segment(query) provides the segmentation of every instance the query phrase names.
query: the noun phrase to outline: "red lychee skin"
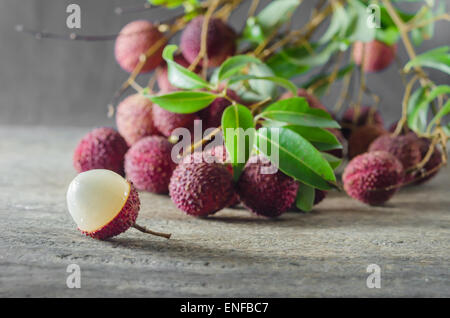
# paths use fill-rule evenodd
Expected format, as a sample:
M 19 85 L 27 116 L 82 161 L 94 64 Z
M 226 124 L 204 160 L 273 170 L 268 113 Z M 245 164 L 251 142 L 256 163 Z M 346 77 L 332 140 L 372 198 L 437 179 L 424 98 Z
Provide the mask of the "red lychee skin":
M 345 139 L 342 134 L 340 129 L 334 128 L 327 128 L 327 130 L 333 134 L 342 145 L 344 144 L 345 140 Z M 325 152 L 330 154 L 338 158 L 342 158 L 341 159 L 344 157 L 344 153 L 342 148 L 340 149 L 334 149 L 326 151 Z
M 310 107 L 323 110 L 328 112 L 327 108 L 325 107 L 317 97 L 312 94 L 308 93 L 307 90 L 303 89 L 304 88 L 299 88 L 297 92 L 297 96 L 300 97 L 304 97 L 308 103 Z M 287 92 L 286 92 L 280 96 L 280 100 L 282 100 L 294 97 L 293 93 L 289 91 Z
M 384 122 L 379 111 L 372 107 L 368 106 L 361 106 L 357 115 L 355 112 L 355 108 L 350 108 L 345 111 L 341 119 L 342 132 L 344 136 L 348 141 L 353 131 L 359 127 L 369 124 L 377 125 L 384 128 Z
M 414 184 L 417 185 L 424 183 L 428 181 L 436 175 L 439 171 L 438 166 L 442 164 L 442 154 L 440 150 L 436 146 L 430 158 L 425 165 L 420 171 L 415 172 L 414 177 L 415 181 Z M 429 139 L 423 138 L 418 138 L 418 142 L 421 154 L 421 161 L 425 157 L 431 144 Z M 429 173 L 430 171 L 434 172 Z
M 159 136 L 150 136 L 142 139 L 132 146 L 125 156 L 125 170 L 127 177 L 133 182 L 137 189 L 162 194 L 168 193 L 168 187 L 173 170 L 176 168 L 176 164 L 171 157 L 172 145 L 166 138 Z
M 236 34 L 233 29 L 221 20 L 213 17 L 208 23 L 207 42 L 207 47 L 208 67 L 216 67 L 221 65 L 226 59 L 234 54 L 236 50 Z M 182 32 L 180 46 L 182 53 L 188 62 L 191 63 L 196 59 L 201 47 L 201 36 L 204 17 L 200 15 L 191 21 Z M 202 65 L 202 60 L 198 65 Z
M 166 93 L 178 90 L 179 89 L 173 86 L 172 86 L 168 79 L 168 71 L 167 64 L 165 63 L 163 64 L 157 68 L 156 73 L 156 79 L 161 92 Z M 174 56 L 174 61 L 187 69 L 190 65 L 190 63 L 186 60 L 182 54 L 178 54 Z M 202 70 L 200 66 L 197 66 L 194 71 L 195 73 L 199 74 Z
M 160 133 L 154 124 L 152 111 L 153 105 L 149 99 L 139 94 L 134 94 L 129 96 L 120 103 L 117 109 L 116 118 L 116 124 L 119 131 L 130 147 L 132 145 L 144 137 Z
M 360 155 L 351 160 L 345 169 L 343 175 L 344 188 L 348 195 L 360 201 L 370 205 L 378 205 L 382 204 L 390 199 L 398 189 L 398 185 L 403 181 L 403 176 L 404 172 L 403 167 L 399 160 L 389 153 L 382 151 L 376 151 Z
M 359 42 L 355 42 L 353 48 L 353 57 L 357 65 L 360 65 L 362 63 L 363 53 L 363 47 L 365 47 L 364 52 L 365 56 L 364 67 L 364 71 L 369 72 L 377 72 L 382 70 L 388 67 L 393 61 L 396 55 L 397 49 L 397 44 L 391 45 L 391 46 L 376 40 L 367 43 Z
M 155 43 L 164 38 L 164 35 L 159 31 L 157 27 L 150 22 L 145 20 L 138 20 L 130 23 L 123 27 L 116 39 L 115 46 L 115 56 L 118 63 L 124 70 L 130 73 L 132 72 L 139 62 L 141 55 L 146 53 Z M 156 51 L 155 53 L 148 57 L 140 73 L 148 72 L 154 69 L 163 61 L 162 56 L 164 45 L 161 45 Z
M 110 222 L 99 229 L 95 231 L 91 232 L 84 231 L 80 230 L 82 233 L 95 239 L 104 240 L 122 233 L 135 224 L 140 208 L 140 201 L 138 193 L 133 185 L 130 181 L 130 192 L 126 202 L 119 213 Z
M 237 191 L 240 198 L 244 205 L 257 215 L 269 217 L 275 217 L 279 216 L 290 208 L 295 201 L 298 189 L 298 184 L 296 181 L 279 170 L 273 174 L 262 174 L 260 169 L 264 166 L 268 167 L 270 164 L 265 157 L 259 156 L 250 159 L 240 177 L 237 186 Z
M 412 174 L 408 173 L 408 169 L 412 168 L 419 163 L 421 159 L 420 146 L 416 136 L 412 134 L 409 134 L 401 136 L 395 136 L 388 134 L 386 134 L 379 137 L 372 142 L 369 148 L 369 152 L 376 151 L 385 151 L 395 156 L 402 164 L 406 174 L 405 177 L 404 182 L 409 182 L 413 178 Z
M 348 142 L 348 155 L 350 159 L 351 159 L 367 151 L 368 151 L 370 144 L 376 139 L 382 135 L 387 133 L 383 128 L 377 125 L 367 125 L 357 128 L 352 134 Z
M 160 133 L 167 137 L 171 136 L 173 131 L 177 128 L 185 128 L 189 129 L 192 134 L 194 127 L 194 121 L 200 119 L 198 115 L 194 113 L 189 114 L 185 114 L 173 113 L 160 107 L 154 103 L 153 108 L 153 121 L 156 127 Z
M 226 207 L 229 203 L 234 193 L 232 176 L 223 164 L 201 162 L 203 163 L 181 163 L 175 170 L 170 181 L 169 190 L 170 196 L 175 205 L 186 214 L 199 217 L 208 216 Z
M 222 97 L 218 97 L 209 106 L 199 112 L 199 115 L 202 120 L 203 125 L 204 129 L 211 128 L 216 128 L 221 126 L 221 122 L 223 113 L 227 107 L 231 105 L 231 102 L 227 99 Z M 237 94 L 232 90 L 228 89 L 227 92 L 227 96 L 228 96 L 239 103 L 239 98 Z
M 124 174 L 124 156 L 128 149 L 127 143 L 121 135 L 117 131 L 112 128 L 106 127 L 97 128 L 85 135 L 78 144 L 74 152 L 73 159 L 73 164 L 76 171 L 80 173 L 86 171 L 94 169 L 106 169 L 111 170 L 123 176 Z

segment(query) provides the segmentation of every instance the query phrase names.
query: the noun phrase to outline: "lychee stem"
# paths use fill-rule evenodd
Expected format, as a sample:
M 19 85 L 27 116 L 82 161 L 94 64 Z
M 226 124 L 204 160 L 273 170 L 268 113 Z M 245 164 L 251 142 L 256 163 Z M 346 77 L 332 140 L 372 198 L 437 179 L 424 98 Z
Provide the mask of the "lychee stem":
M 131 226 L 138 230 L 144 233 L 151 234 L 157 236 L 163 237 L 169 239 L 171 236 L 171 234 L 162 233 L 153 231 L 148 229 L 145 227 L 139 225 L 135 223 L 135 224 Z

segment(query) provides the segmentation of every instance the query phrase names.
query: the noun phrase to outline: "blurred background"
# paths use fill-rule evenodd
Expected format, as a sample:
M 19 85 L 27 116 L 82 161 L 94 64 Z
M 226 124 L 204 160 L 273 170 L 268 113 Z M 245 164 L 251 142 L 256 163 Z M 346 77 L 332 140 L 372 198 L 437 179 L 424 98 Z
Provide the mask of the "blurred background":
M 143 18 L 153 21 L 164 21 L 177 14 L 177 11 L 160 8 L 134 13 L 119 15 L 115 13 L 116 7 L 126 7 L 142 5 L 146 0 L 19 0 L 0 0 L 0 125 L 93 126 L 114 125 L 114 120 L 107 117 L 107 106 L 115 92 L 128 75 L 116 63 L 114 57 L 114 41 L 90 42 L 55 40 L 48 39 L 38 40 L 29 35 L 15 31 L 15 25 L 21 25 L 35 30 L 66 34 L 75 31 L 66 28 L 66 7 L 73 2 L 81 6 L 81 29 L 75 32 L 85 35 L 106 35 L 118 33 L 123 26 L 130 21 Z M 388 124 L 396 120 L 400 114 L 400 106 L 404 88 L 399 72 L 399 66 L 403 66 L 407 60 L 405 49 L 400 42 L 398 52 L 399 64 L 393 64 L 386 71 L 367 75 L 367 82 L 370 89 L 381 97 L 380 109 Z M 424 42 L 416 51 L 420 53 L 437 46 L 448 45 L 450 41 L 450 30 L 447 22 L 438 22 L 435 27 L 434 38 Z M 293 18 L 293 27 L 300 26 L 306 22 L 316 1 L 307 0 L 303 2 Z M 250 1 L 248 0 L 231 16 L 231 23 L 236 30 L 240 30 L 244 25 Z M 322 100 L 328 108 L 332 108 L 337 99 L 340 83 L 337 83 Z M 444 73 L 427 69 L 430 76 L 437 84 L 449 83 L 450 79 Z M 294 80 L 295 84 L 301 84 L 315 72 Z M 144 75 L 137 81 L 146 86 L 149 75 Z M 407 3 L 404 10 L 412 9 L 415 3 Z M 368 96 L 364 103 L 371 104 L 372 100 Z M 447 8 L 450 7 L 450 0 L 439 0 L 447 2 Z M 261 1 L 261 7 L 269 1 Z M 130 89 L 125 96 L 134 92 Z M 328 26 L 326 22 L 322 30 Z

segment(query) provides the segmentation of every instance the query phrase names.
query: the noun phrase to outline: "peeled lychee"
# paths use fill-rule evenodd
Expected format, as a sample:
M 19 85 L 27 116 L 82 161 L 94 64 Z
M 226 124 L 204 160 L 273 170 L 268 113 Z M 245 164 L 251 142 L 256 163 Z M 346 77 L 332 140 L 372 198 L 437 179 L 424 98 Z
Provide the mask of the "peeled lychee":
M 154 107 L 150 100 L 140 94 L 134 94 L 129 96 L 120 103 L 117 109 L 116 118 L 116 124 L 119 131 L 130 146 L 144 137 L 156 134 L 158 134 L 158 130 L 154 124 L 152 108 Z
M 221 125 L 222 115 L 225 110 L 231 103 L 227 98 L 219 97 L 214 100 L 209 106 L 199 112 L 199 115 L 203 122 L 203 129 L 220 127 Z M 227 92 L 227 96 L 228 96 L 239 103 L 239 98 L 236 93 L 232 90 L 228 89 Z
M 237 188 L 238 195 L 246 207 L 256 214 L 268 217 L 277 217 L 289 209 L 295 201 L 299 185 L 296 181 L 279 170 L 275 173 L 269 174 L 263 174 L 270 171 L 261 171 L 261 167 L 270 167 L 270 162 L 264 156 L 259 156 L 250 158 L 238 181 Z
M 379 137 L 372 142 L 369 148 L 369 151 L 385 151 L 395 156 L 402 164 L 406 174 L 404 181 L 405 183 L 412 179 L 412 175 L 407 171 L 415 166 L 420 162 L 421 158 L 420 146 L 417 138 L 414 134 L 410 134 L 399 136 L 395 136 L 388 134 L 386 134 Z
M 297 92 L 297 96 L 300 97 L 304 97 L 308 103 L 310 107 L 323 110 L 328 112 L 327 108 L 325 107 L 317 97 L 312 94 L 308 93 L 307 90 L 303 89 L 304 88 L 299 88 Z M 286 99 L 294 97 L 293 93 L 289 91 L 287 92 L 286 92 L 280 96 L 280 100 Z
M 348 195 L 362 202 L 372 205 L 379 205 L 389 200 L 398 189 L 403 180 L 404 172 L 403 167 L 399 160 L 389 153 L 382 151 L 376 151 L 360 155 L 351 160 L 345 169 L 343 176 L 344 188 Z
M 156 79 L 161 92 L 166 93 L 173 91 L 177 91 L 175 90 L 179 89 L 171 85 L 168 78 L 168 69 L 167 64 L 164 63 L 164 64 L 158 67 L 156 71 L 156 75 L 157 75 Z M 184 57 L 182 54 L 178 54 L 174 56 L 174 61 L 182 66 L 186 68 L 188 68 L 190 64 Z M 194 71 L 197 74 L 201 72 L 201 67 L 197 66 Z
M 345 138 L 348 139 L 350 138 L 352 132 L 359 127 L 366 125 L 377 125 L 383 128 L 384 122 L 379 111 L 372 107 L 368 106 L 362 106 L 357 110 L 353 107 L 346 110 L 343 115 L 341 120 L 342 132 Z
M 116 39 L 115 46 L 115 56 L 118 63 L 124 70 L 131 73 L 148 50 L 159 41 L 164 39 L 164 35 L 159 31 L 157 26 L 146 20 L 138 20 L 130 23 L 123 27 Z M 164 45 L 161 45 L 151 56 L 147 57 L 146 61 L 140 72 L 142 73 L 150 71 L 154 69 L 163 61 L 162 56 Z
M 135 224 L 136 219 L 140 208 L 140 202 L 138 194 L 132 183 L 128 182 L 119 175 L 109 170 L 99 169 L 80 173 L 71 183 L 67 192 L 67 203 L 69 212 L 82 233 L 93 238 L 103 240 L 120 234 L 124 232 L 132 226 L 144 232 L 168 238 L 171 235 L 153 232 Z
M 383 127 L 376 125 L 366 125 L 358 128 L 352 133 L 348 142 L 348 155 L 350 159 L 354 158 L 354 157 L 367 151 L 371 143 L 380 136 L 387 133 Z
M 168 193 L 168 187 L 171 176 L 177 164 L 171 159 L 172 145 L 166 138 L 159 136 L 150 136 L 142 139 L 132 146 L 125 156 L 125 169 L 126 175 L 133 183 L 137 189 L 161 194 Z
M 200 119 L 196 113 L 185 114 L 175 113 L 170 112 L 155 104 L 153 107 L 153 117 L 154 123 L 157 128 L 163 135 L 167 137 L 171 136 L 173 131 L 177 128 L 185 128 L 189 129 L 192 134 L 194 127 L 194 121 Z
M 170 196 L 175 205 L 181 210 L 186 213 L 193 216 L 205 216 L 210 215 L 226 207 L 230 202 L 234 194 L 233 183 L 232 176 L 223 164 L 202 162 L 200 163 L 180 163 L 173 173 L 169 186 Z
M 206 53 L 209 67 L 216 67 L 222 64 L 226 59 L 234 54 L 236 50 L 236 34 L 233 29 L 221 20 L 216 18 L 211 18 L 208 24 L 206 47 Z M 180 47 L 183 55 L 189 63 L 194 62 L 201 49 L 201 37 L 204 18 L 202 15 L 194 19 L 187 25 L 182 34 L 181 37 Z M 199 65 L 203 66 L 203 61 L 200 61 Z
M 106 127 L 97 128 L 85 135 L 78 144 L 74 152 L 73 159 L 74 166 L 77 172 L 82 172 L 94 169 L 106 169 L 111 170 L 121 175 L 124 175 L 124 156 L 128 149 L 127 144 L 122 136 L 117 131 L 112 128 Z
M 360 65 L 362 63 L 363 55 L 363 48 L 364 50 L 364 71 L 369 72 L 377 72 L 382 70 L 386 68 L 391 64 L 394 59 L 396 55 L 397 49 L 397 44 L 392 45 L 388 45 L 382 42 L 377 40 L 370 41 L 372 42 L 365 43 L 358 41 L 354 43 L 353 52 L 353 57 L 357 65 Z

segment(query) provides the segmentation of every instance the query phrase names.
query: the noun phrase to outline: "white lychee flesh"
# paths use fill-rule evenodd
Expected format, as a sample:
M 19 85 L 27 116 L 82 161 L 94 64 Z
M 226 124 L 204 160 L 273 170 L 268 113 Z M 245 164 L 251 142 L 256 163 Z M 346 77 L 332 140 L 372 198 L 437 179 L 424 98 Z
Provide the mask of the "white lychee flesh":
M 101 169 L 96 169 L 81 173 L 75 177 L 69 186 L 67 193 L 67 203 L 69 212 L 80 230 L 87 232 L 93 232 L 103 227 L 115 218 L 124 206 L 129 196 L 131 185 L 122 177 L 113 171 Z

